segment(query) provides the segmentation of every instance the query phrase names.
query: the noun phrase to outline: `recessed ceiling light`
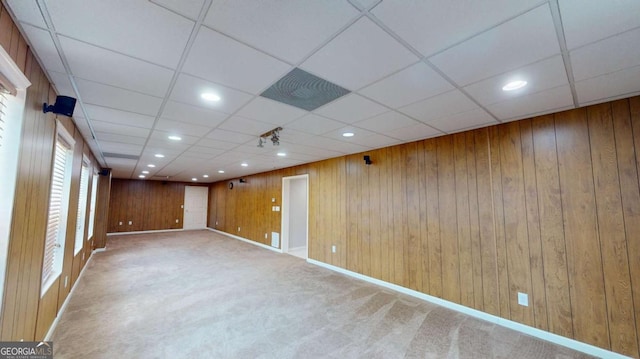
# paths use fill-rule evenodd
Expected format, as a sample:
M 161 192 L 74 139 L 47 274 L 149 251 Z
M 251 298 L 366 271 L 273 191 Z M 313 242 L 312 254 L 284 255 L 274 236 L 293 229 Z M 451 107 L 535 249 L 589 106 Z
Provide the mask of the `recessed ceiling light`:
M 210 175 L 205 175 L 207 174 L 203 175 L 203 178 L 208 178 L 209 176 Z
M 149 171 L 145 170 L 141 172 L 143 173 L 141 174 L 149 174 Z
M 243 167 L 247 167 L 249 165 L 246 163 L 241 163 L 242 168 Z
M 352 132 L 346 132 L 341 135 L 344 137 L 353 137 L 354 135 L 354 133 Z
M 174 135 L 170 135 L 169 137 L 168 135 L 168 139 L 176 141 L 179 141 L 183 139 L 179 136 Z
M 286 153 L 282 152 L 278 152 L 277 155 L 277 156 L 284 157 L 286 156 Z
M 222 174 L 226 172 L 223 170 L 218 170 L 218 173 Z
M 214 93 L 205 93 L 201 94 L 201 96 L 202 98 L 208 101 L 216 102 L 221 100 L 221 97 L 218 95 Z
M 162 158 L 166 157 L 162 154 L 158 154 L 160 153 L 153 155 L 158 158 Z
M 198 179 L 194 177 L 193 179 L 192 177 L 192 181 L 197 181 Z
M 144 178 L 147 176 L 140 174 L 142 175 L 137 176 L 140 178 Z
M 512 81 L 503 86 L 502 89 L 504 91 L 511 91 L 516 90 L 522 88 L 527 85 L 527 81 L 521 80 L 515 80 L 517 81 Z
M 157 167 L 153 164 L 148 164 L 147 167 L 152 168 Z

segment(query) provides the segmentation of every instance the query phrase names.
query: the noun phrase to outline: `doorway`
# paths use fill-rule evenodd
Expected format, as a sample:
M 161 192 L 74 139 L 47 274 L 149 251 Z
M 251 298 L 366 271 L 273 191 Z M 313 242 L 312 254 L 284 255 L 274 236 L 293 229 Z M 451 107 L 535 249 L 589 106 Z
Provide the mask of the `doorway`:
M 308 175 L 298 175 L 300 176 L 283 177 L 282 208 L 282 249 L 283 253 L 287 253 L 304 259 L 308 259 Z
M 200 186 L 185 186 L 184 210 L 183 225 L 183 229 L 202 229 L 206 228 L 208 200 L 208 187 Z

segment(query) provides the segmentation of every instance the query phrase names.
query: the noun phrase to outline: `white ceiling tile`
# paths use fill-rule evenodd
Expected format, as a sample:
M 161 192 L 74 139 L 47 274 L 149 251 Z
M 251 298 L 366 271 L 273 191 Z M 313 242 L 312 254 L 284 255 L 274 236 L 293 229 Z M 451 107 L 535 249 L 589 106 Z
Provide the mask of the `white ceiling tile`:
M 7 3 L 11 9 L 18 21 L 25 22 L 39 27 L 46 28 L 46 24 L 43 19 L 40 10 L 36 1 L 12 0 L 7 0 Z
M 237 116 L 233 116 L 228 119 L 222 124 L 218 127 L 221 129 L 232 131 L 255 136 L 257 142 L 257 136 L 258 136 L 272 129 L 272 124 L 265 123 Z
M 100 141 L 100 145 L 104 153 L 114 153 L 128 155 L 140 155 L 143 145 L 129 144 L 118 142 Z
M 76 78 L 75 80 L 80 92 L 82 99 L 85 104 L 93 104 L 108 107 L 117 108 L 126 111 L 134 112 L 142 114 L 156 116 L 162 102 L 161 98 L 146 95 L 136 92 L 125 90 L 91 81 L 87 81 L 82 79 Z
M 171 99 L 196 106 L 208 108 L 229 114 L 235 112 L 252 98 L 252 95 L 217 84 L 184 74 L 180 74 L 177 80 L 170 97 Z M 204 93 L 214 93 L 221 97 L 221 101 L 213 102 L 204 100 L 201 96 Z
M 640 28 L 585 46 L 571 52 L 570 56 L 575 80 L 577 81 L 596 76 L 617 71 L 622 69 L 640 65 Z
M 140 137 L 124 135 L 111 133 L 96 132 L 96 136 L 99 141 L 104 141 L 117 142 L 133 144 L 138 145 L 144 145 L 146 141 L 146 137 Z
M 182 121 L 187 123 L 210 127 L 215 127 L 227 118 L 229 114 L 213 110 L 186 104 L 174 101 L 168 101 L 165 106 L 161 117 L 177 121 Z
M 463 86 L 537 61 L 561 53 L 548 4 L 545 4 L 518 17 L 433 56 L 429 60 L 448 76 L 458 84 Z
M 353 0 L 358 3 L 362 6 L 362 7 L 366 9 L 370 9 L 373 6 L 382 2 L 382 0 Z
M 547 113 L 552 110 L 573 106 L 573 99 L 569 85 L 565 85 L 535 93 L 528 94 L 488 106 L 487 109 L 493 113 L 499 120 L 509 120 L 526 118 L 543 113 Z
M 347 126 L 323 135 L 324 137 L 328 137 L 336 140 L 371 148 L 378 148 L 390 146 L 401 142 L 397 139 L 393 138 L 357 127 Z M 346 138 L 341 135 L 345 132 L 352 132 L 356 134 L 352 137 Z
M 47 6 L 57 32 L 64 35 L 152 62 L 173 68 L 177 65 L 195 23 L 147 1 L 113 0 L 108 1 L 96 0 L 46 0 Z
M 391 107 L 396 108 L 442 93 L 452 90 L 453 86 L 422 61 L 382 80 L 359 91 L 359 93 Z
M 66 73 L 66 71 L 51 36 L 49 32 L 29 25 L 23 24 L 23 29 L 30 43 L 33 47 L 38 58 L 42 61 L 42 65 L 47 70 Z
M 57 94 L 65 96 L 78 97 L 77 96 L 72 86 L 68 76 L 66 73 L 62 73 L 53 71 L 48 71 L 51 80 L 57 91 Z M 75 114 L 80 113 L 81 109 L 76 109 Z
M 271 0 L 267 1 L 241 0 L 228 1 L 222 0 L 215 0 L 205 19 L 205 24 L 230 36 L 291 63 L 297 63 L 360 13 L 346 1 L 340 0 L 316 1 L 285 1 Z M 295 29 L 305 29 L 299 32 Z
M 218 128 L 207 135 L 207 138 L 215 140 L 237 143 L 237 144 L 244 143 L 252 139 L 256 139 L 257 143 L 257 137 L 237 132 L 229 131 Z
M 236 143 L 224 141 L 219 140 L 210 138 L 206 137 L 208 138 L 204 138 L 197 142 L 197 145 L 201 147 L 206 147 L 216 149 L 230 150 L 238 146 L 238 144 Z M 221 131 L 219 130 L 213 130 L 216 131 Z
M 299 118 L 307 113 L 307 111 L 262 97 L 256 97 L 239 111 L 236 114 L 243 117 L 269 123 L 280 126 Z
M 198 137 L 203 136 L 207 133 L 212 130 L 213 127 L 196 125 L 179 121 L 175 121 L 162 118 L 157 121 L 155 128 L 157 130 L 165 131 L 179 136 L 186 135 Z
M 449 133 L 458 132 L 463 130 L 496 124 L 498 123 L 494 118 L 485 111 L 480 108 L 473 110 L 429 121 L 427 124 L 442 131 Z
M 570 50 L 575 48 L 636 27 L 640 26 L 640 2 L 636 0 L 617 0 L 613 1 L 591 0 L 560 0 L 559 3 L 565 37 L 567 45 Z
M 392 130 L 387 133 L 391 137 L 406 141 L 413 141 L 428 138 L 435 137 L 444 134 L 441 132 L 431 127 L 421 123 L 417 123 L 417 124 L 410 126 Z
M 87 104 L 85 107 L 91 120 L 99 121 L 130 126 L 145 128 L 149 129 L 153 127 L 155 121 L 154 117 L 105 107 Z
M 314 111 L 316 113 L 346 123 L 353 123 L 376 115 L 385 112 L 389 111 L 389 109 L 359 95 L 352 93 L 326 105 Z
M 384 134 L 397 129 L 418 124 L 418 122 L 402 114 L 395 111 L 391 111 L 356 123 L 353 125 L 369 130 Z
M 575 86 L 580 105 L 586 105 L 616 98 L 625 97 L 636 95 L 640 92 L 640 66 L 635 67 L 604 75 L 577 82 Z
M 303 143 L 308 138 L 314 135 L 295 129 L 288 125 L 280 132 L 280 145 L 298 144 Z M 340 126 L 343 126 L 345 124 L 340 123 Z
M 193 20 L 197 20 L 205 0 L 149 0 L 152 2 L 171 10 L 176 12 Z
M 330 138 L 319 136 L 309 138 L 306 142 L 306 144 L 313 147 L 317 147 L 323 149 L 330 149 L 328 150 L 339 152 L 343 154 L 352 153 L 362 152 L 367 150 L 370 148 L 353 143 L 346 140 L 338 140 Z
M 189 147 L 188 143 L 180 146 L 164 146 L 160 147 L 150 144 L 148 144 L 144 149 L 141 156 L 141 160 L 143 159 L 153 161 L 160 161 L 165 162 L 169 161 L 173 159 L 182 153 L 185 149 Z M 155 154 L 162 154 L 166 157 L 161 159 L 156 157 L 155 158 Z
M 123 178 L 123 179 L 131 177 L 132 171 L 131 169 L 125 168 L 121 169 L 116 167 L 117 165 L 118 164 L 113 164 L 112 165 L 110 161 L 107 161 L 108 165 L 108 167 L 112 168 L 111 174 L 113 178 Z
M 64 37 L 59 37 L 62 47 L 72 72 L 77 77 L 147 94 L 161 97 L 165 96 L 174 72 L 165 68 L 84 43 Z
M 202 146 L 194 146 L 189 149 L 187 153 L 199 153 L 211 155 L 216 155 L 216 156 L 225 152 L 225 150 L 223 149 L 219 149 L 210 147 Z
M 464 88 L 465 91 L 481 104 L 485 106 L 495 103 L 557 87 L 563 85 L 568 84 L 564 63 L 561 56 L 556 56 L 527 66 L 475 83 Z M 524 88 L 512 91 L 503 91 L 502 88 L 505 84 L 517 80 L 523 80 L 528 82 Z
M 146 138 L 149 134 L 150 130 L 145 128 L 116 124 L 109 122 L 98 121 L 92 120 L 91 124 L 95 132 L 102 132 L 106 133 L 122 135 L 131 136 L 142 137 Z
M 415 48 L 426 56 L 433 54 L 494 26 L 540 4 L 540 1 L 532 0 L 493 0 L 490 5 L 481 1 L 459 0 L 449 0 L 436 3 L 426 1 L 383 1 L 373 9 L 372 13 Z
M 307 156 L 312 157 L 318 159 L 323 158 L 321 159 L 336 157 L 341 155 L 341 153 L 331 149 L 321 148 L 311 146 L 304 144 L 287 144 L 282 146 L 285 152 L 289 150 L 298 154 Z
M 479 107 L 458 90 L 454 90 L 401 108 L 399 110 L 415 119 L 425 123 L 431 120 L 471 110 Z
M 195 136 L 180 134 L 181 140 L 177 141 L 167 138 L 172 135 L 176 135 L 176 133 L 157 129 L 150 134 L 148 145 L 151 146 L 157 146 L 161 148 L 173 149 L 180 150 L 186 150 L 189 146 L 194 144 L 200 140 L 200 136 Z
M 255 94 L 258 94 L 293 68 L 285 63 L 219 33 L 208 28 L 202 26 L 191 49 L 183 68 L 183 72 L 228 86 Z
M 302 68 L 318 76 L 351 90 L 356 90 L 417 61 L 418 57 L 399 43 L 369 19 L 363 17 L 313 55 L 300 66 Z
M 211 159 L 216 156 L 213 154 L 204 153 L 190 150 L 184 152 L 180 157 L 181 160 L 188 159 L 199 159 L 204 160 Z M 224 151 L 220 151 L 218 154 L 222 152 Z M 202 165 L 202 163 L 199 164 Z
M 319 135 L 344 126 L 344 123 L 323 117 L 313 114 L 309 114 L 293 122 L 288 124 L 286 127 L 287 130 L 292 129 L 311 134 Z

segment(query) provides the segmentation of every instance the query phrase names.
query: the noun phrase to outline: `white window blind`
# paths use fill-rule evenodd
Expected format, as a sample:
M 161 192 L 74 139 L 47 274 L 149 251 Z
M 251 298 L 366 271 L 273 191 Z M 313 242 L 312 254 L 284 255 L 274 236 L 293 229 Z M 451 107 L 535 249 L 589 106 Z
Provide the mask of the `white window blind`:
M 77 216 L 76 229 L 75 244 L 74 255 L 78 253 L 83 247 L 84 232 L 85 226 L 86 212 L 88 196 L 89 168 L 89 165 L 84 161 L 83 161 L 81 173 L 79 195 Z
M 42 273 L 42 295 L 53 282 L 62 269 L 63 252 L 66 232 L 66 222 L 68 206 L 72 159 L 72 144 L 73 138 L 63 129 L 59 128 L 63 126 L 58 123 L 58 132 L 54 154 L 54 159 L 52 175 L 49 208 Z M 66 137 L 61 135 L 66 133 Z
M 96 203 L 97 199 L 98 183 L 98 174 L 94 173 L 92 182 L 91 193 L 91 199 L 89 217 L 89 223 L 87 240 L 91 239 L 94 233 L 95 211 Z
M 4 142 L 5 130 L 5 123 L 7 104 L 6 106 L 7 101 L 6 94 L 3 87 L 0 87 L 0 147 L 2 147 Z

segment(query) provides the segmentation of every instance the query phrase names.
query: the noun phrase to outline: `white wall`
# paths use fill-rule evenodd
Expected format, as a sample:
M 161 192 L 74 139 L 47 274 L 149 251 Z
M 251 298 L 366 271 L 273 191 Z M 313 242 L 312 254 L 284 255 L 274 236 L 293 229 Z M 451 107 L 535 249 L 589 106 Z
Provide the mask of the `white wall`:
M 306 241 L 307 229 L 307 178 L 299 178 L 290 180 L 290 189 L 289 242 L 289 248 L 305 247 L 307 245 Z

